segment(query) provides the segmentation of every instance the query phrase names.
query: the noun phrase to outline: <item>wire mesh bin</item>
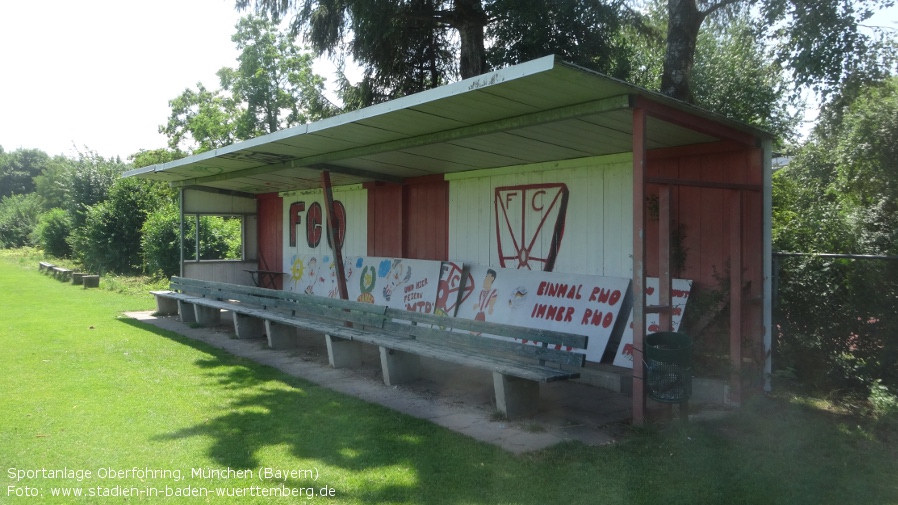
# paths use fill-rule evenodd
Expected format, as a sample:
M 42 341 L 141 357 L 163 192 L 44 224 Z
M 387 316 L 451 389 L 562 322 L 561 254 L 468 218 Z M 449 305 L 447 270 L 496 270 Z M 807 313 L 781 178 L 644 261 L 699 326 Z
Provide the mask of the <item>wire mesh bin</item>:
M 688 335 L 677 332 L 657 332 L 645 336 L 645 351 L 644 361 L 646 390 L 648 397 L 658 402 L 671 403 L 685 403 L 691 395 L 692 389 L 691 355 L 692 339 Z

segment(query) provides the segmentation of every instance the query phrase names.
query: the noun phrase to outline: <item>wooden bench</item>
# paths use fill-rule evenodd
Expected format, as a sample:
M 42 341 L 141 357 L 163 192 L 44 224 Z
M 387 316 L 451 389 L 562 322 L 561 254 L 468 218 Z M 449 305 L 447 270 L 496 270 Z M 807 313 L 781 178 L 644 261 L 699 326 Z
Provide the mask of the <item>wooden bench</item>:
M 269 346 L 275 348 L 288 347 L 297 340 L 297 328 L 325 334 L 329 364 L 336 368 L 360 366 L 363 344 L 376 345 L 379 349 L 384 383 L 392 386 L 419 378 L 421 357 L 492 371 L 497 409 L 509 418 L 525 417 L 537 413 L 540 383 L 578 378 L 580 373 L 562 370 L 560 364 L 583 367 L 585 354 L 556 350 L 555 345 L 585 350 L 588 337 L 560 332 L 412 312 L 364 303 L 261 288 L 172 277 L 170 291 L 155 291 L 158 314 L 173 313 L 175 305 L 182 321 L 202 325 L 212 325 L 220 321 L 221 310 L 231 310 L 237 338 L 268 338 Z M 541 342 L 541 345 L 527 344 L 512 339 Z
M 51 263 L 41 261 L 43 262 L 39 262 L 39 272 L 46 273 L 50 273 L 55 266 L 55 265 Z
M 73 270 L 60 267 L 54 265 L 51 269 L 55 278 L 62 281 L 66 281 L 70 280 L 70 277 L 73 271 Z

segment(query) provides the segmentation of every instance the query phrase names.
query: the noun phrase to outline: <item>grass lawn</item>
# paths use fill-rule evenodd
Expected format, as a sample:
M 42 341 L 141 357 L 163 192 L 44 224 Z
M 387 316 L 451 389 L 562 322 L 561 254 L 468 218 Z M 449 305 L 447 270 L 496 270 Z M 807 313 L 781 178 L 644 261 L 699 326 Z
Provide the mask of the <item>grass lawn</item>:
M 739 413 L 724 420 L 633 430 L 621 443 L 599 448 L 570 444 L 518 457 L 420 420 L 329 391 L 277 371 L 120 316 L 121 311 L 152 309 L 151 296 L 82 289 L 39 274 L 36 266 L 0 257 L 0 503 L 282 503 L 623 504 L 823 504 L 898 504 L 898 433 L 872 430 L 870 422 L 824 410 L 785 395 L 751 400 Z M 218 497 L 216 491 L 234 494 L 292 493 L 305 495 L 312 487 L 315 499 L 262 496 Z M 53 497 L 53 492 L 78 489 L 83 497 Z M 209 496 L 165 497 L 169 494 L 205 493 Z M 91 496 L 129 492 L 137 496 Z M 39 497 L 17 496 L 37 492 Z

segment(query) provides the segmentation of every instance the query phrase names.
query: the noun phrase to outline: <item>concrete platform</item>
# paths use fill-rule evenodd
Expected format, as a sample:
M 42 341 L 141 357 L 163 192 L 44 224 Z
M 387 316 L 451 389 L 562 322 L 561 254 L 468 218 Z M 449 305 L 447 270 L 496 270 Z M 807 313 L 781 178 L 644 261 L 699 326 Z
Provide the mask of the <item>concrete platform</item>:
M 364 345 L 359 368 L 336 368 L 330 367 L 324 334 L 300 331 L 294 348 L 277 350 L 261 345 L 259 340 L 245 340 L 235 338 L 232 315 L 223 311 L 220 324 L 212 327 L 195 328 L 178 320 L 177 316 L 154 316 L 152 312 L 130 312 L 125 315 L 148 324 L 175 332 L 240 356 L 245 357 L 339 392 L 420 418 L 518 454 L 543 449 L 565 441 L 578 441 L 590 445 L 609 444 L 626 431 L 630 418 L 631 398 L 625 395 L 582 382 L 564 381 L 540 385 L 540 410 L 532 417 L 511 423 L 498 417 L 493 392 L 493 378 L 491 373 L 422 358 L 420 362 L 422 378 L 411 383 L 389 386 L 383 384 L 379 351 L 377 347 Z

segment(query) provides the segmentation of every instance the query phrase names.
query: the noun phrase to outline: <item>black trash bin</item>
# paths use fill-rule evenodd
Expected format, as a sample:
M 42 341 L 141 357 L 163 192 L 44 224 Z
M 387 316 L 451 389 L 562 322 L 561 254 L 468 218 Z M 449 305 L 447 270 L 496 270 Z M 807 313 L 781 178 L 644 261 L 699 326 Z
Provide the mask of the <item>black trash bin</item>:
M 666 403 L 686 403 L 691 395 L 692 389 L 691 355 L 692 339 L 688 335 L 677 332 L 657 332 L 645 336 L 644 356 L 645 386 L 648 397 L 656 401 Z

